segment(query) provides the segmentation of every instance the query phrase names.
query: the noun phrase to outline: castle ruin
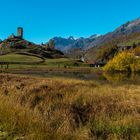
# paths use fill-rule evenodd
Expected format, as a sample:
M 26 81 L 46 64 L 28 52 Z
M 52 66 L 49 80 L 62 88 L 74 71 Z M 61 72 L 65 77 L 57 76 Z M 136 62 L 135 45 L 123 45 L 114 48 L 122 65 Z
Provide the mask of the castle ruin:
M 17 32 L 17 36 L 22 39 L 23 37 L 23 28 L 22 27 L 18 27 Z
M 23 28 L 22 27 L 18 27 L 17 30 L 17 36 L 16 36 L 13 34 L 9 36 L 9 39 L 18 38 L 23 39 Z

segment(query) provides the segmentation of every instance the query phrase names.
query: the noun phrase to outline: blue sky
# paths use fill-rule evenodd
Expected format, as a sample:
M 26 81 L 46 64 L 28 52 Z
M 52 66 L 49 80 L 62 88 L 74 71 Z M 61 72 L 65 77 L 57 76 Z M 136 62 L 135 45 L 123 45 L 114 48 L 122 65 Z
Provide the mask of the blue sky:
M 24 29 L 24 38 L 37 43 L 46 42 L 51 38 L 55 36 L 59 36 L 66 37 L 70 36 L 81 37 L 87 37 L 94 34 L 104 34 L 113 30 L 117 27 L 126 22 L 140 17 L 140 10 L 139 6 L 140 4 L 140 0 L 0 0 L 0 38 L 2 39 L 6 38 L 12 33 L 16 33 L 16 28 L 21 25 Z

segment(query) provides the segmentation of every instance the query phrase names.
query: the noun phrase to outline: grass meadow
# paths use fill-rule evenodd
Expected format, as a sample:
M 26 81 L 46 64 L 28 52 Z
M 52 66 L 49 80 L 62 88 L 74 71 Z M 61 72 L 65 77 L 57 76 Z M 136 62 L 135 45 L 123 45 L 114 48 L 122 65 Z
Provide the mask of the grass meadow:
M 77 60 L 72 59 L 68 58 L 47 59 L 43 59 L 43 60 L 37 56 L 33 56 L 29 54 L 22 54 L 10 53 L 12 54 L 2 55 L 0 57 L 0 62 L 7 62 L 9 63 L 8 67 L 9 71 L 14 70 L 33 69 L 33 70 L 38 69 L 40 70 L 45 69 L 60 69 L 58 68 L 62 69 L 77 68 L 79 69 L 80 68 L 88 68 L 89 70 L 89 64 L 83 63 Z M 2 67 L 1 65 L 1 69 L 3 72 L 6 68 L 7 70 L 7 65 L 3 65 Z
M 108 83 L 100 82 L 92 80 L 86 81 L 82 80 L 78 80 L 71 78 L 43 78 L 39 77 L 23 76 L 8 74 L 1 74 L 0 77 L 0 139 L 15 139 L 52 140 L 139 140 L 140 136 L 140 88 L 139 84 L 130 84 Z
M 43 61 L 42 60 L 42 59 L 38 57 L 27 55 L 18 54 L 14 53 L 16 54 L 12 53 L 11 54 L 1 55 L 0 58 L 0 62 L 21 62 L 19 63 L 26 62 L 34 62 L 32 63 L 37 62 Z

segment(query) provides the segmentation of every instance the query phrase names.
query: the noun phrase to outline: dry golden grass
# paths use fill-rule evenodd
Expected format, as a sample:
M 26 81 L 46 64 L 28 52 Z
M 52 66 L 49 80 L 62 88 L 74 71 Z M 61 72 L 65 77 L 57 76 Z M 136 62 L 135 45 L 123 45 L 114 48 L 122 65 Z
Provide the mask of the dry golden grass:
M 51 140 L 53 139 L 58 140 L 72 140 L 99 140 L 97 139 L 106 140 L 138 140 L 140 136 L 140 85 L 126 84 L 122 85 L 118 84 L 110 84 L 100 83 L 96 81 L 86 81 L 70 79 L 60 78 L 39 78 L 15 75 L 7 75 L 1 74 L 0 79 L 0 138 L 12 139 L 16 138 L 44 140 L 44 139 Z

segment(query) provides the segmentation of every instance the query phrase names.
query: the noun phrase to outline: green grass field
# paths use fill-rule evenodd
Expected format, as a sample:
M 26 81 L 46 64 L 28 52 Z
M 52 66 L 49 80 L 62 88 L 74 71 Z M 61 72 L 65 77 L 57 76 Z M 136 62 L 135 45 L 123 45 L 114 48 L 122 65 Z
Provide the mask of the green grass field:
M 52 67 L 59 67 L 70 66 L 73 67 L 71 66 L 76 66 L 79 67 L 77 66 L 81 67 L 85 67 L 89 65 L 86 64 L 81 62 L 77 62 L 79 61 L 77 60 L 66 58 L 61 58 L 57 59 L 48 59 L 45 61 L 46 62 L 42 64 Z
M 11 63 L 16 62 L 14 63 L 18 62 L 17 63 L 19 62 L 21 63 L 24 62 L 22 63 L 29 62 L 33 62 L 33 63 L 42 61 L 42 59 L 38 57 L 26 55 L 12 53 L 11 54 L 1 55 L 0 58 L 0 62 L 13 62 Z
M 20 54 L 10 53 L 12 54 L 2 55 L 0 57 L 0 62 L 19 63 L 21 64 L 9 64 L 9 69 L 27 69 L 32 68 L 30 69 L 39 68 L 71 68 L 75 67 L 79 68 L 84 67 L 84 68 L 89 67 L 89 65 L 85 63 L 80 62 L 77 60 L 66 58 L 49 59 L 47 59 L 43 62 L 39 64 L 37 64 L 35 65 L 36 62 L 41 62 L 42 60 L 41 58 L 34 56 Z M 30 64 L 25 64 L 25 63 L 29 63 Z

